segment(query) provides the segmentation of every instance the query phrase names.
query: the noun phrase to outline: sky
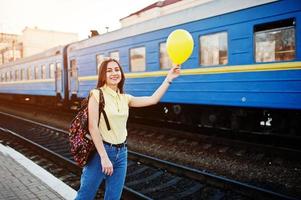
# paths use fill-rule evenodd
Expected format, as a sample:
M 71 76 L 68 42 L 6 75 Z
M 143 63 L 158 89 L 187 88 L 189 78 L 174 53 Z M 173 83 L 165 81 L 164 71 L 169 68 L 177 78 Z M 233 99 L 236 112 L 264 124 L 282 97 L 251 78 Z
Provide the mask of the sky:
M 40 29 L 67 32 L 78 33 L 80 39 L 86 39 L 90 34 L 90 30 L 96 30 L 100 33 L 104 33 L 108 30 L 104 27 L 109 27 L 109 31 L 115 30 L 121 27 L 119 20 L 159 0 L 0 0 L 0 32 L 16 34 L 22 34 L 22 30 L 27 26 L 32 28 L 36 27 Z

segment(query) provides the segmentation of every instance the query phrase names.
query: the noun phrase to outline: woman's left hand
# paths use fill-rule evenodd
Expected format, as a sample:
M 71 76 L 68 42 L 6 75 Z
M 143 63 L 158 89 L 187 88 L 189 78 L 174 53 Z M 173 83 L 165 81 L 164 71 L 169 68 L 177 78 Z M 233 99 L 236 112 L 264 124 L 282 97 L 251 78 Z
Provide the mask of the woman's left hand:
M 180 66 L 178 65 L 173 67 L 169 70 L 169 71 L 167 75 L 167 80 L 170 81 L 171 81 L 176 78 L 180 75 Z

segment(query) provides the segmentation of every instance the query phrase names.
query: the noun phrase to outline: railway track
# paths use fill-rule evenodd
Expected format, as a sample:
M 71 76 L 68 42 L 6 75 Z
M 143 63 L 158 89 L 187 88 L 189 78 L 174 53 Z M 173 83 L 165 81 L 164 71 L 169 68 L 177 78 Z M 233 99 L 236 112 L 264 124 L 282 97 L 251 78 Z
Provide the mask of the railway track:
M 277 147 L 277 146 L 259 144 L 220 137 L 216 133 L 210 136 L 181 131 L 173 129 L 158 128 L 137 124 L 131 124 L 129 127 L 129 136 L 132 149 L 144 152 L 148 152 L 148 155 L 195 168 L 201 170 L 206 170 L 219 175 L 262 188 L 266 188 L 270 190 L 292 195 L 300 198 L 301 194 L 301 165 L 300 158 L 301 152 L 295 149 Z
M 263 199 L 294 199 L 294 198 L 264 189 L 221 177 L 209 173 L 158 159 L 135 152 L 129 151 L 129 158 L 128 173 L 124 190 L 124 199 L 132 199 L 130 198 L 138 199 L 254 199 L 258 198 Z M 39 160 L 37 162 L 53 173 L 73 188 L 77 189 L 79 185 L 80 168 L 75 165 L 71 158 L 69 151 L 69 145 L 66 132 L 55 128 L 30 121 L 2 114 L 0 119 L 1 133 L 1 138 L 8 144 L 19 150 L 19 146 L 21 146 L 20 151 L 27 149 L 32 152 L 28 157 Z M 62 166 L 56 166 L 58 162 Z M 14 124 L 18 124 L 17 128 Z

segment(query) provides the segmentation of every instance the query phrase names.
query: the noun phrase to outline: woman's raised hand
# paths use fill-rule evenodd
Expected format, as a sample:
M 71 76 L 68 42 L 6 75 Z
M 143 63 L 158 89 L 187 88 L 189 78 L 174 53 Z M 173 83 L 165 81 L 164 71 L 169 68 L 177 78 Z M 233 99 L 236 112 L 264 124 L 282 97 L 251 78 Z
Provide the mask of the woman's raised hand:
M 173 66 L 169 71 L 167 75 L 167 80 L 171 82 L 172 80 L 173 82 L 173 79 L 177 78 L 180 74 L 180 65 L 176 65 L 178 66 Z

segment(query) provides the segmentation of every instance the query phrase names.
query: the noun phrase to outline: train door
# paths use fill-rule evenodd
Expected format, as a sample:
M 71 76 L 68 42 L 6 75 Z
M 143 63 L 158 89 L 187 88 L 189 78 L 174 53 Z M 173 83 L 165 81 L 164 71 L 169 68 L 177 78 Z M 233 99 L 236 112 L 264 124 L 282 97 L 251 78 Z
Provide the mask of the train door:
M 63 97 L 62 96 L 63 84 L 62 71 L 62 67 L 61 63 L 56 63 L 55 74 L 55 89 L 57 96 Z
M 71 97 L 74 96 L 76 96 L 78 92 L 78 87 L 79 89 L 78 84 L 79 84 L 78 81 L 78 71 L 77 64 L 75 59 L 72 59 L 70 62 L 70 66 L 71 66 L 69 70 L 69 92 L 71 93 Z

